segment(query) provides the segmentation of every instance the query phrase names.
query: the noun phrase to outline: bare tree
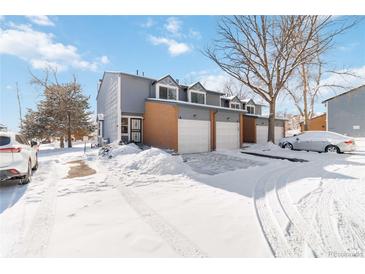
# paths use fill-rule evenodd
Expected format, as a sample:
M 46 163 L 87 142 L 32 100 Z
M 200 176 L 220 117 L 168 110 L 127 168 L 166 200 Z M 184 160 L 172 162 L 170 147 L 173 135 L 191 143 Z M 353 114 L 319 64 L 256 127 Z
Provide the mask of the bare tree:
M 274 132 L 277 96 L 284 90 L 285 85 L 297 68 L 304 63 L 310 63 L 314 57 L 328 49 L 331 45 L 334 37 L 348 27 L 334 28 L 335 23 L 330 16 L 235 16 L 231 17 L 223 17 L 218 26 L 219 39 L 215 40 L 214 46 L 207 49 L 204 53 L 224 71 L 248 87 L 269 104 L 269 116 L 268 141 L 274 142 Z
M 309 120 L 315 116 L 315 110 L 314 108 L 318 98 L 324 89 L 332 89 L 336 94 L 336 91 L 349 89 L 353 86 L 334 83 L 323 82 L 324 75 L 329 75 L 334 74 L 345 77 L 353 78 L 359 76 L 349 70 L 336 71 L 336 70 L 324 70 L 325 64 L 318 55 L 314 61 L 314 62 L 306 64 L 304 63 L 299 66 L 293 74 L 292 79 L 285 85 L 285 89 L 296 107 L 301 117 L 303 117 L 303 126 L 305 131 L 308 130 Z
M 22 111 L 20 97 L 20 91 L 18 86 L 18 82 L 16 82 L 16 91 L 18 104 L 19 116 L 20 122 L 20 126 L 22 123 Z
M 251 96 L 252 94 L 247 88 L 246 86 L 241 83 L 243 82 L 237 81 L 237 80 L 230 77 L 224 82 L 223 90 L 226 94 L 231 96 L 235 95 L 239 98 L 247 98 Z

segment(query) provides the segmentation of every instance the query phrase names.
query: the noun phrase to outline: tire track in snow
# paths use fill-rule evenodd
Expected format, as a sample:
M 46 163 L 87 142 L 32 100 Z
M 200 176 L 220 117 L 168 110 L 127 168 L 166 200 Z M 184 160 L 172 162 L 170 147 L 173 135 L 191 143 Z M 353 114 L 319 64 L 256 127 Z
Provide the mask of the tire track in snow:
M 343 244 L 344 244 L 347 251 L 353 253 L 357 253 L 361 252 L 362 253 L 364 252 L 365 248 L 362 238 L 364 237 L 362 233 L 358 231 L 358 227 L 353 226 L 356 225 L 350 222 L 353 221 L 341 211 L 337 202 L 335 202 L 335 207 L 337 215 L 338 225 L 338 230 Z
M 57 194 L 57 185 L 55 181 L 51 181 L 42 201 L 40 205 L 35 214 L 35 216 L 27 233 L 24 240 L 24 244 L 26 245 L 24 255 L 27 257 L 43 257 L 46 249 L 47 248 L 54 223 L 56 206 Z
M 287 187 L 289 175 L 285 175 L 280 177 L 275 186 L 275 191 L 283 210 L 292 224 L 299 233 L 306 243 L 311 249 L 315 257 L 321 256 L 325 256 L 325 250 L 319 235 L 316 232 L 312 226 L 305 220 L 296 207 L 288 191 Z
M 340 253 L 346 252 L 345 251 L 341 243 L 341 239 L 336 225 L 333 221 L 331 217 L 335 215 L 333 208 L 334 204 L 333 203 L 333 191 L 330 187 L 324 188 L 322 183 L 322 190 L 317 209 L 316 216 L 316 221 L 319 231 L 320 236 L 325 247 L 328 252 L 327 256 L 331 256 L 331 253 L 335 254 Z
M 49 241 L 52 230 L 54 225 L 57 196 L 57 181 L 62 175 L 58 170 L 57 165 L 60 161 L 56 160 L 56 165 L 53 165 L 51 169 L 49 174 L 51 174 L 55 177 L 50 181 L 48 182 L 48 186 L 43 194 L 42 199 L 35 213 L 32 221 L 29 228 L 25 234 L 20 241 L 18 245 L 15 249 L 13 256 L 18 257 L 43 257 L 48 246 Z
M 204 252 L 192 242 L 184 235 L 171 225 L 166 222 L 163 218 L 150 207 L 144 203 L 142 199 L 126 186 L 121 183 L 122 178 L 119 178 L 115 176 L 110 176 L 105 180 L 115 187 L 127 202 L 138 214 L 163 240 L 169 244 L 169 245 L 175 252 L 183 257 L 197 257 L 199 258 L 208 257 L 206 253 Z
M 287 173 L 287 167 L 279 169 L 278 170 L 276 166 L 267 173 L 260 177 L 256 184 L 253 195 L 256 215 L 264 235 L 273 255 L 276 257 L 298 257 L 298 253 L 288 242 L 283 231 L 282 230 L 272 210 L 268 201 L 269 190 L 267 184 L 276 180 L 279 173 Z M 268 175 L 270 175 L 270 180 L 268 183 Z
M 362 252 L 362 254 L 365 250 L 365 231 L 364 227 L 365 223 L 365 215 L 361 212 L 361 208 L 357 207 L 357 203 L 342 189 L 348 187 L 346 185 L 351 183 L 353 180 L 343 180 L 340 182 L 334 182 L 336 192 L 338 196 L 338 200 L 335 204 L 335 207 L 339 222 L 339 230 L 342 241 L 348 251 Z M 360 210 L 360 213 L 357 211 Z M 340 186 L 341 183 L 342 188 Z

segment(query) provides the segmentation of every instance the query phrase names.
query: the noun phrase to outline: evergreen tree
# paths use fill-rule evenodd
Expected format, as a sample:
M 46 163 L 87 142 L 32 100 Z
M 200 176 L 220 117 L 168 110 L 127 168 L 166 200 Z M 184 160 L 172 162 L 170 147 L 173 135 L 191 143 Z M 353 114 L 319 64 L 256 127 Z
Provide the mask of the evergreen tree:
M 91 118 L 89 102 L 89 98 L 82 93 L 81 87 L 74 76 L 72 81 L 65 83 L 59 83 L 54 72 L 54 82 L 49 83 L 48 78 L 48 71 L 45 78 L 41 79 L 33 75 L 32 83 L 39 85 L 44 88 L 44 97 L 37 106 L 37 111 L 28 111 L 26 116 L 22 125 L 22 130 L 26 136 L 32 137 L 32 134 L 37 134 L 37 136 L 58 137 L 60 138 L 60 146 L 63 147 L 64 138 L 67 137 L 68 147 L 72 147 L 72 135 L 81 132 L 87 135 L 95 130 L 95 126 Z

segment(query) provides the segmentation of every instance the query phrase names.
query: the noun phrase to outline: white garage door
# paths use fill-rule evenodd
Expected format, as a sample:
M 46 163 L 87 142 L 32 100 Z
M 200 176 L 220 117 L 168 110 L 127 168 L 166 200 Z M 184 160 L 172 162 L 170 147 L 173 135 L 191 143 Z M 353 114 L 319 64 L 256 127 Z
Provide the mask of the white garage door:
M 239 123 L 231 122 L 216 122 L 216 148 L 217 150 L 226 149 L 237 149 L 240 147 L 239 142 Z
M 256 143 L 259 144 L 263 144 L 267 142 L 268 130 L 268 126 L 257 126 L 256 129 Z M 283 127 L 276 126 L 275 129 L 275 143 L 277 144 L 282 137 L 283 139 Z
M 283 134 L 284 132 L 283 127 L 277 126 L 275 128 L 275 143 L 278 144 L 280 139 L 284 137 Z
M 210 151 L 210 121 L 189 120 L 185 119 L 178 119 L 178 153 L 187 153 L 206 152 Z
M 256 126 L 256 143 L 259 144 L 263 144 L 267 142 L 268 132 L 268 127 L 266 126 Z

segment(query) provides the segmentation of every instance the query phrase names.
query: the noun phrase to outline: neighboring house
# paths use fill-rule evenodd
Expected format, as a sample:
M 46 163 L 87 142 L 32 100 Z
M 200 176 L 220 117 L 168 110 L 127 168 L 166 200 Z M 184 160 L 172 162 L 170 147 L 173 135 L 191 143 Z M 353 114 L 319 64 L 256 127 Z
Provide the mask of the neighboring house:
M 224 149 L 235 149 L 241 146 L 249 132 L 254 132 L 253 142 L 267 138 L 256 138 L 256 124 L 267 123 L 267 118 L 261 116 L 261 106 L 257 107 L 251 99 L 244 103 L 236 97 L 229 98 L 222 92 L 206 89 L 202 84 L 198 82 L 188 86 L 179 84 L 175 79 L 168 75 L 157 80 L 142 76 L 118 72 L 105 72 L 99 85 L 97 99 L 97 118 L 99 143 L 102 139 L 108 142 L 119 141 L 141 143 L 152 146 L 173 150 L 180 153 L 201 152 Z M 277 120 L 278 125 L 283 129 L 278 134 L 279 138 L 283 136 L 284 128 L 284 120 Z M 253 114 L 248 114 L 246 109 L 254 105 Z M 244 122 L 248 119 L 252 119 L 246 126 Z M 260 110 L 260 114 L 255 114 Z M 263 135 L 267 136 L 267 132 Z
M 306 130 L 313 131 L 325 131 L 326 129 L 326 113 L 322 113 L 324 114 L 318 115 L 308 120 L 308 129 Z M 302 133 L 304 130 L 304 122 L 302 121 L 300 123 L 300 127 Z
M 327 112 L 327 130 L 350 136 L 357 137 L 365 137 L 365 85 L 363 85 L 328 99 L 322 102 L 326 104 Z

